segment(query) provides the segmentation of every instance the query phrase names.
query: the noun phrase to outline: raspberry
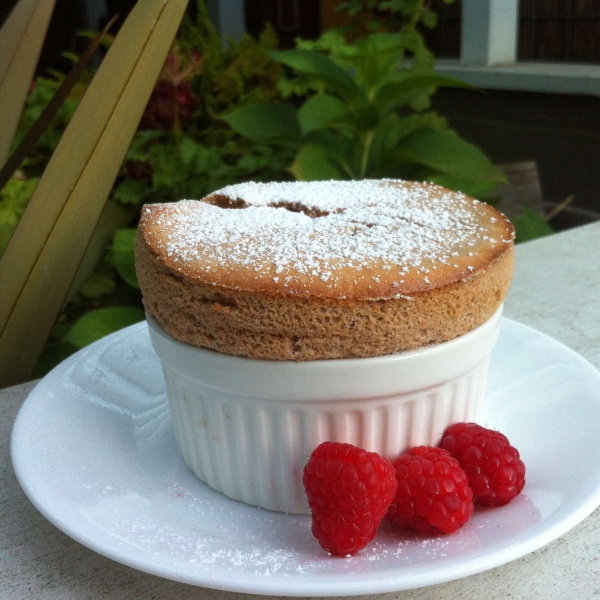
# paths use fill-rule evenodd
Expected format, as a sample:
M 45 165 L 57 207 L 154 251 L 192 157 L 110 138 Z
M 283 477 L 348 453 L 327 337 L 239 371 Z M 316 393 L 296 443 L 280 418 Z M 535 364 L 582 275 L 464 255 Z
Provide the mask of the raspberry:
M 377 454 L 349 444 L 333 442 L 324 442 L 314 450 L 304 470 L 303 481 L 312 514 L 312 532 L 324 549 L 337 556 L 351 556 L 364 547 L 374 538 L 378 526 L 388 508 L 396 490 L 394 470 L 390 461 Z
M 439 445 L 451 453 L 459 462 L 467 474 L 474 496 L 474 502 L 484 506 L 501 506 L 506 504 L 521 492 L 525 483 L 525 465 L 520 459 L 519 453 L 503 434 L 483 427 L 474 423 L 457 423 L 447 429 Z
M 451 533 L 463 526 L 472 515 L 474 507 L 472 499 L 472 492 L 468 484 L 467 476 L 459 464 L 446 450 L 425 446 L 418 446 L 399 456 L 393 463 L 395 470 L 398 487 L 387 516 L 391 520 L 402 527 L 414 529 L 423 534 Z

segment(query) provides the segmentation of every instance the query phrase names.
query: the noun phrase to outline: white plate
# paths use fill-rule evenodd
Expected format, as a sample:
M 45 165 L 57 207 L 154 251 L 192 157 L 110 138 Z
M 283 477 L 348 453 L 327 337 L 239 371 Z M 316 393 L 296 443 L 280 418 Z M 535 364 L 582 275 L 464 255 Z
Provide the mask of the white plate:
M 385 522 L 372 544 L 351 559 L 332 558 L 322 551 L 310 533 L 310 518 L 266 511 L 228 499 L 201 483 L 183 464 L 172 433 L 159 361 L 151 349 L 146 324 L 139 324 L 100 340 L 64 362 L 40 382 L 25 402 L 15 423 L 12 440 L 12 461 L 22 487 L 35 506 L 60 529 L 89 548 L 126 565 L 173 580 L 213 588 L 250 593 L 295 596 L 350 595 L 396 591 L 436 584 L 477 573 L 523 556 L 559 537 L 591 513 L 600 502 L 600 373 L 578 355 L 551 338 L 518 323 L 503 318 L 500 340 L 492 358 L 485 414 L 486 424 L 503 431 L 520 450 L 527 467 L 527 483 L 523 494 L 503 508 L 477 510 L 469 523 L 456 534 L 422 540 Z

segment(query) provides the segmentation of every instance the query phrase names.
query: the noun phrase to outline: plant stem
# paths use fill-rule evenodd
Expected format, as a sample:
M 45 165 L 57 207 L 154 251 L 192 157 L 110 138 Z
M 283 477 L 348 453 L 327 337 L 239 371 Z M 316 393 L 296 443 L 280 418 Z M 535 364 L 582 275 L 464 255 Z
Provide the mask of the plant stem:
M 417 24 L 420 20 L 425 9 L 425 0 L 420 0 L 418 8 L 414 12 L 409 22 L 405 28 L 406 31 L 410 31 L 414 30 Z
M 355 174 L 352 169 L 346 161 L 339 161 L 339 164 L 347 175 L 348 175 L 351 180 L 357 179 L 356 175 Z
M 374 130 L 370 130 L 366 133 L 363 145 L 363 153 L 361 163 L 359 176 L 361 180 L 366 176 L 368 165 L 370 150 L 374 137 Z

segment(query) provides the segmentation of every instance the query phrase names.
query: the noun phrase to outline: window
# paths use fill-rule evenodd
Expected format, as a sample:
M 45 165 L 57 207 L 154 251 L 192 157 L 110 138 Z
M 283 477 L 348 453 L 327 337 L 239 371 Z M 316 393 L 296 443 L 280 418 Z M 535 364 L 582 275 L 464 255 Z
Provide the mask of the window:
M 518 43 L 517 57 L 519 61 L 574 62 L 600 64 L 600 0 L 520 0 L 518 8 Z M 444 4 L 442 0 L 434 0 L 432 7 L 439 15 L 438 27 L 426 33 L 427 42 L 438 58 L 460 58 L 462 20 L 461 19 L 462 4 L 460 0 L 451 5 Z
M 519 8 L 519 35 L 518 56 L 519 60 L 534 60 L 600 63 L 600 0 L 521 0 Z

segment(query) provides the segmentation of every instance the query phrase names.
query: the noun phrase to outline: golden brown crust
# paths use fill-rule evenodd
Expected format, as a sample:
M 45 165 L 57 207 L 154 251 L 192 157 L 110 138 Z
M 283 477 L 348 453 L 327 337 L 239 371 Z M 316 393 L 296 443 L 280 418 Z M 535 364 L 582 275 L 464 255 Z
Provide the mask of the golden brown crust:
M 346 205 L 316 201 L 317 207 L 305 204 L 303 211 L 297 210 L 298 203 L 288 203 L 288 211 L 281 201 L 263 205 L 247 204 L 234 196 L 226 203 L 222 191 L 208 197 L 205 202 L 188 201 L 144 207 L 140 224 L 145 240 L 164 264 L 188 277 L 231 290 L 349 300 L 385 299 L 427 291 L 468 278 L 499 258 L 512 243 L 514 231 L 511 223 L 491 206 L 438 186 L 413 182 L 311 182 L 317 186 L 328 183 L 334 187 L 349 184 L 357 188 L 354 205 L 342 197 Z M 398 192 L 398 199 L 393 193 L 371 201 L 366 195 L 373 190 Z M 232 194 L 246 193 L 244 186 L 231 186 Z M 320 212 L 317 217 L 306 217 L 311 213 Z M 281 194 L 290 193 L 284 187 Z M 309 185 L 296 183 L 286 186 Z
M 446 211 L 456 210 L 460 218 L 439 219 L 421 213 L 414 206 L 401 217 L 423 218 L 416 226 L 381 217 L 374 206 L 366 215 L 373 218 L 374 225 L 359 223 L 362 228 L 378 227 L 375 237 L 361 230 L 363 247 L 381 239 L 385 251 L 377 249 L 363 261 L 340 260 L 336 253 L 349 251 L 341 242 L 326 243 L 322 255 L 311 260 L 301 238 L 290 250 L 307 254 L 303 260 L 312 262 L 312 271 L 274 248 L 269 261 L 245 261 L 240 244 L 257 245 L 250 235 L 258 230 L 243 214 L 251 205 L 236 195 L 240 188 L 225 188 L 226 194 L 217 193 L 202 203 L 183 203 L 145 207 L 136 243 L 136 266 L 146 308 L 176 340 L 234 355 L 281 360 L 304 360 L 382 355 L 451 339 L 480 325 L 496 311 L 508 291 L 513 267 L 513 228 L 506 218 L 489 206 L 436 186 L 399 182 L 385 182 L 422 198 L 426 206 L 444 201 Z M 313 236 L 319 233 L 312 222 L 336 213 L 336 203 L 294 204 L 290 201 L 274 218 L 275 227 L 286 226 L 295 234 L 296 220 L 283 212 L 307 212 L 300 219 L 301 230 Z M 323 235 L 352 233 L 350 217 L 366 216 L 357 209 L 318 225 Z M 190 251 L 191 234 L 183 233 L 185 245 L 179 244 L 172 232 L 182 230 L 179 221 L 194 227 L 197 219 L 203 236 Z M 238 230 L 213 233 L 206 228 L 203 220 L 231 220 L 231 227 L 239 227 L 247 236 L 235 239 Z M 386 236 L 395 236 L 407 257 L 406 263 L 394 262 L 395 245 Z M 283 234 L 269 229 L 259 246 L 267 246 Z M 212 237 L 222 242 L 217 250 L 205 253 L 203 244 L 213 243 Z M 454 223 L 459 231 L 436 232 L 436 226 Z M 420 254 L 414 254 L 413 245 L 421 238 Z M 415 238 L 408 243 L 398 238 L 404 233 Z M 273 215 L 273 201 L 261 214 Z M 354 246 L 350 250 L 358 256 L 362 247 Z

